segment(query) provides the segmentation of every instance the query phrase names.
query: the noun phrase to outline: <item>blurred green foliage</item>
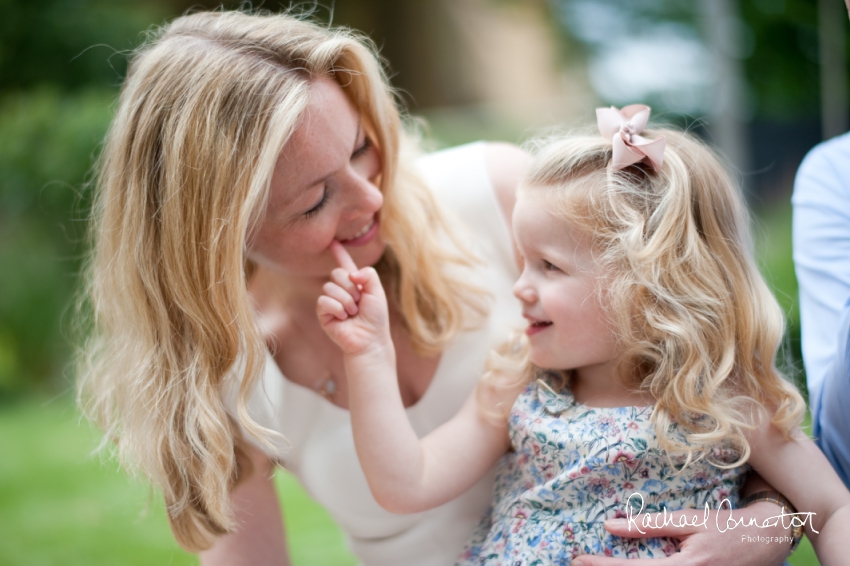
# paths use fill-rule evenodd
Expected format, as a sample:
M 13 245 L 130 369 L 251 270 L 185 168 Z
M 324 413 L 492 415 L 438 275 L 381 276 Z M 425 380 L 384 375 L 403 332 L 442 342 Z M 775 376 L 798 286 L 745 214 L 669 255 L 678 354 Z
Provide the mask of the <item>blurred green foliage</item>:
M 820 89 L 817 17 L 817 2 L 810 0 L 741 0 L 739 4 L 742 18 L 746 25 L 745 38 L 751 48 L 744 62 L 747 78 L 752 93 L 755 98 L 756 114 L 760 118 L 786 121 L 796 118 L 819 117 Z M 850 42 L 846 47 L 850 59 Z
M 142 42 L 146 30 L 192 7 L 199 9 L 205 5 L 187 0 L 41 0 L 34 2 L 0 0 L 0 267 L 0 399 L 47 386 L 50 390 L 70 388 L 65 376 L 73 343 L 68 334 L 70 309 L 85 248 L 85 221 L 89 204 L 92 168 L 112 114 L 117 89 L 126 71 L 127 53 Z M 212 9 L 219 3 L 206 3 Z
M 126 64 L 124 57 L 111 57 L 114 53 L 131 49 L 139 43 L 142 33 L 153 24 L 160 23 L 168 16 L 180 11 L 178 3 L 159 0 L 42 0 L 27 2 L 16 0 L 0 0 L 0 76 L 2 80 L 0 87 L 4 92 L 21 91 L 47 84 L 67 90 L 97 86 L 117 86 L 124 73 Z
M 83 251 L 85 228 L 83 220 L 88 201 L 86 183 L 95 155 L 111 118 L 114 93 L 110 90 L 85 90 L 65 94 L 54 87 L 41 87 L 25 93 L 7 94 L 0 99 L 0 262 L 6 272 L 0 280 L 0 395 L 60 376 L 68 358 L 69 344 L 59 325 L 60 316 L 70 304 Z

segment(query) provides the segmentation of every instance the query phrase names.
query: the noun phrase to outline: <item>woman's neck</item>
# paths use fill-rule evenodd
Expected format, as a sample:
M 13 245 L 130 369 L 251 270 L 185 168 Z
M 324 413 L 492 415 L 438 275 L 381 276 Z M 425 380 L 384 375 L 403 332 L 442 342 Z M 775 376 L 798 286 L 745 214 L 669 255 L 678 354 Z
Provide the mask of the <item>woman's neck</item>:
M 316 303 L 322 292 L 322 286 L 328 281 L 328 277 L 298 277 L 285 274 L 264 267 L 258 266 L 252 276 L 249 285 L 250 292 L 255 301 L 262 303 L 272 299 L 288 311 L 307 309 L 314 311 Z
M 330 402 L 347 409 L 347 385 L 342 367 L 341 353 L 320 328 L 316 312 L 316 303 L 326 279 L 291 279 L 282 274 L 258 267 L 251 277 L 249 289 L 255 308 L 261 316 L 261 323 L 281 357 L 278 363 L 287 378 L 307 387 L 315 389 L 316 377 L 330 372 L 338 392 Z M 412 406 L 422 397 L 432 381 L 439 364 L 440 355 L 423 356 L 416 354 L 400 314 L 391 303 L 389 307 L 391 333 L 396 352 L 399 388 L 405 406 Z M 313 356 L 311 369 L 302 371 L 295 362 Z M 287 350 L 283 342 L 290 342 L 290 347 L 301 351 L 295 356 L 290 356 L 293 350 Z M 280 362 L 287 359 L 291 365 Z

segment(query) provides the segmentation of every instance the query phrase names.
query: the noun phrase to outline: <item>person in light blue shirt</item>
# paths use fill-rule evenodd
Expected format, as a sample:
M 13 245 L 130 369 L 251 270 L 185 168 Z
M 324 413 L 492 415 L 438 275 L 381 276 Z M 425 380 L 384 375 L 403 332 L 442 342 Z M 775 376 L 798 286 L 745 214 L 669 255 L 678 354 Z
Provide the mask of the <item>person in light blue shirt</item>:
M 850 132 L 818 145 L 805 158 L 797 174 L 792 202 L 794 208 L 793 227 L 794 260 L 799 284 L 802 345 L 815 436 L 819 445 L 845 483 L 850 487 Z

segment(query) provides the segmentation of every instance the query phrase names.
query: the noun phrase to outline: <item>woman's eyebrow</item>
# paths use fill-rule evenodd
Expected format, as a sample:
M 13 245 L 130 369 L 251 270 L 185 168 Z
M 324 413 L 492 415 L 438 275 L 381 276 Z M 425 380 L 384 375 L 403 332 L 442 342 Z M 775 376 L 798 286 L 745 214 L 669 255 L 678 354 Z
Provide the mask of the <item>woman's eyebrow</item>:
M 336 173 L 336 170 L 316 180 L 305 185 L 304 188 L 305 190 L 313 187 L 318 184 L 326 182 L 328 179 Z M 356 133 L 351 154 L 353 155 L 357 148 L 358 142 L 360 135 L 362 123 L 362 119 L 360 117 L 357 124 Z

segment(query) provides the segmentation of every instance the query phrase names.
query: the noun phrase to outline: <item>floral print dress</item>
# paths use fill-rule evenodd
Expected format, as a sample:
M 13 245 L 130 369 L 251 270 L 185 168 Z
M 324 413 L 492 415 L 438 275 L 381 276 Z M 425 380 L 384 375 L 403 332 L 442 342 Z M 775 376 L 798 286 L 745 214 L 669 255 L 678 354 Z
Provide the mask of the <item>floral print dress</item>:
M 693 461 L 683 469 L 684 456 L 672 457 L 673 465 L 659 445 L 650 420 L 653 407 L 593 408 L 577 403 L 568 389 L 556 393 L 545 376 L 533 382 L 518 396 L 509 416 L 509 430 L 513 449 L 499 463 L 491 508 L 479 524 L 457 563 L 462 566 L 479 565 L 533 566 L 554 564 L 567 565 L 580 554 L 597 554 L 625 558 L 663 557 L 678 551 L 675 540 L 666 538 L 622 539 L 608 534 L 603 525 L 605 519 L 627 517 L 627 506 L 632 505 L 631 517 L 638 517 L 643 502 L 643 513 L 709 507 L 716 510 L 725 498 L 735 507 L 747 467 L 743 466 L 727 469 L 718 468 L 704 459 Z M 732 449 L 716 448 L 709 456 L 713 462 L 732 463 L 738 458 Z M 671 433 L 684 441 L 684 433 L 674 423 Z

